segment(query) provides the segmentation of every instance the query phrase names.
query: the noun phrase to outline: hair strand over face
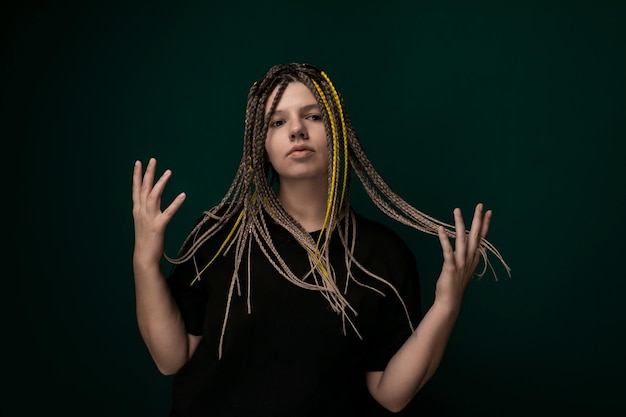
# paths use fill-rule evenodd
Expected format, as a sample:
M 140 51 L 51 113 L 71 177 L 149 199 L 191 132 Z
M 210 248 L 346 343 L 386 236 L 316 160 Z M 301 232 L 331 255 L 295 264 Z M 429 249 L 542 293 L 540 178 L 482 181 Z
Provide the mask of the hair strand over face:
M 454 226 L 438 220 L 419 211 L 395 193 L 384 181 L 375 169 L 363 150 L 348 117 L 342 98 L 325 72 L 312 64 L 291 64 L 274 66 L 250 88 L 246 107 L 243 154 L 233 182 L 219 203 L 205 212 L 203 217 L 185 239 L 177 257 L 165 256 L 173 265 L 192 260 L 197 272 L 190 285 L 195 284 L 218 256 L 234 249 L 235 266 L 231 282 L 219 346 L 220 357 L 232 299 L 235 291 L 241 295 L 240 268 L 246 257 L 247 310 L 251 313 L 250 282 L 254 279 L 249 257 L 253 240 L 280 275 L 295 285 L 305 289 L 319 292 L 328 302 L 331 308 L 341 316 L 344 332 L 347 324 L 360 336 L 352 320 L 356 313 L 344 296 L 349 281 L 365 287 L 351 272 L 354 266 L 394 293 L 405 308 L 409 326 L 414 329 L 406 308 L 398 292 L 386 279 L 366 270 L 353 255 L 357 234 L 355 217 L 350 205 L 350 175 L 354 172 L 373 203 L 386 215 L 398 222 L 427 234 L 437 235 L 438 226 L 443 226 L 447 235 L 453 239 L 456 235 Z M 309 88 L 317 100 L 325 126 L 329 151 L 327 205 L 323 226 L 317 241 L 282 207 L 269 179 L 272 170 L 265 151 L 268 123 L 288 83 L 301 82 Z M 286 229 L 307 252 L 310 267 L 305 276 L 297 276 L 274 245 L 266 220 L 267 216 Z M 345 250 L 347 276 L 344 289 L 338 287 L 335 272 L 330 263 L 329 249 L 332 233 L 336 232 Z M 206 265 L 198 265 L 194 256 L 199 247 L 225 227 L 231 228 L 216 253 Z M 479 250 L 484 261 L 484 269 L 478 276 L 482 276 L 490 264 L 488 254 L 494 255 L 504 266 L 510 276 L 510 269 L 496 248 L 487 239 L 481 239 Z M 268 99 L 275 89 L 276 93 L 266 115 Z M 373 291 L 381 292 L 376 287 L 368 286 Z

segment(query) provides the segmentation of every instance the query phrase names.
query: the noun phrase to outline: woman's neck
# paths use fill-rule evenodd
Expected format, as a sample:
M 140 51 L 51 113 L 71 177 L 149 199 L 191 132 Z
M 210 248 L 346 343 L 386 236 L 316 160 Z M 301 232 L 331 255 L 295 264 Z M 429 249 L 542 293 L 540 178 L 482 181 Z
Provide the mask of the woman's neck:
M 328 193 L 327 192 L 327 183 L 325 179 L 322 184 L 320 181 L 281 181 L 278 192 L 278 198 L 281 204 L 290 216 L 300 223 L 306 231 L 311 232 L 317 231 L 321 229 L 324 222 L 327 206 Z

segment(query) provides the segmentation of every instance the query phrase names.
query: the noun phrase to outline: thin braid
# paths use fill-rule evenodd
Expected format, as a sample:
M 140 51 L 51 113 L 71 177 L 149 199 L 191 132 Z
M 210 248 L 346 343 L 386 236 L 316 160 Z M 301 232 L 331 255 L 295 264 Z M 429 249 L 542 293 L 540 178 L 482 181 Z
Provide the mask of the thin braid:
M 339 159 L 340 149 L 344 149 L 338 146 L 338 141 L 345 142 L 345 137 L 339 138 L 336 126 L 339 120 L 337 117 L 336 107 L 331 105 L 328 98 L 333 94 L 328 88 L 328 84 L 320 82 L 316 82 L 315 79 L 308 77 L 303 77 L 303 82 L 313 93 L 317 100 L 323 115 L 326 128 L 329 145 L 328 176 L 328 203 L 323 226 L 317 244 L 320 254 L 320 262 L 327 264 L 326 268 L 330 268 L 329 257 L 323 253 L 328 251 L 331 236 L 340 215 L 338 207 L 342 207 L 339 199 L 345 197 L 345 189 L 342 189 L 341 196 L 336 192 L 340 181 Z M 320 245 L 321 237 L 324 237 L 324 243 Z M 344 178 L 343 185 L 348 182 Z M 344 176 L 348 169 L 343 170 Z
M 333 311 L 340 315 L 343 332 L 349 326 L 360 338 L 361 336 L 352 319 L 358 314 L 345 298 L 350 282 L 383 295 L 383 290 L 361 282 L 353 275 L 356 268 L 391 290 L 405 309 L 408 325 L 414 328 L 406 306 L 396 288 L 385 278 L 368 271 L 354 256 L 357 237 L 356 217 L 350 206 L 352 170 L 372 201 L 384 214 L 398 222 L 431 235 L 436 235 L 438 226 L 443 226 L 447 235 L 454 238 L 456 233 L 453 226 L 422 213 L 396 194 L 379 175 L 366 155 L 353 129 L 342 98 L 325 72 L 311 64 L 275 65 L 250 87 L 247 99 L 242 157 L 232 183 L 219 203 L 204 212 L 202 217 L 185 239 L 176 257 L 165 256 L 173 265 L 193 260 L 196 274 L 190 285 L 200 280 L 218 256 L 234 251 L 234 268 L 227 299 L 219 344 L 218 354 L 221 359 L 224 338 L 234 295 L 242 296 L 240 270 L 246 273 L 245 297 L 248 313 L 252 313 L 254 297 L 250 290 L 254 279 L 250 256 L 253 246 L 257 246 L 263 255 L 282 277 L 300 288 L 318 292 L 326 299 Z M 288 84 L 293 82 L 300 82 L 307 86 L 316 99 L 321 112 L 327 136 L 328 156 L 328 197 L 324 223 L 317 241 L 282 206 L 268 178 L 274 175 L 264 148 L 270 119 Z M 309 269 L 302 277 L 295 274 L 274 244 L 265 216 L 288 231 L 306 252 L 309 260 Z M 336 273 L 330 261 L 330 244 L 335 231 L 345 252 L 344 259 L 347 273 L 343 287 L 339 289 Z M 212 258 L 204 265 L 197 265 L 196 254 L 200 247 L 227 226 L 230 230 Z M 510 269 L 494 245 L 482 238 L 478 252 L 486 262 L 481 275 L 489 268 L 495 273 L 488 259 L 489 254 L 495 255 L 510 274 Z M 274 98 L 267 109 L 268 100 L 275 90 Z

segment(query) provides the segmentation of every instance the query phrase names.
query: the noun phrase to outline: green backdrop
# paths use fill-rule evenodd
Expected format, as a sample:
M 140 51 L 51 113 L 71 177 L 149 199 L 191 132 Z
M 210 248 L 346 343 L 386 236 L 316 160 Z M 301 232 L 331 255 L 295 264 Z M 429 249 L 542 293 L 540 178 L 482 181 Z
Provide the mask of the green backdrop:
M 167 416 L 171 378 L 159 375 L 139 335 L 134 314 L 134 292 L 131 265 L 133 238 L 130 191 L 133 161 L 157 156 L 160 169 L 171 168 L 174 173 L 164 199 L 186 190 L 188 198 L 168 229 L 167 251 L 173 253 L 197 216 L 223 196 L 239 163 L 246 95 L 251 83 L 275 63 L 311 62 L 324 67 L 344 97 L 354 126 L 376 167 L 393 188 L 415 206 L 440 219 L 451 220 L 454 206 L 469 212 L 479 200 L 495 211 L 490 236 L 512 268 L 512 278 L 494 261 L 497 281 L 492 273 L 470 285 L 463 310 L 440 369 L 404 414 L 426 416 L 480 415 L 484 416 L 567 415 L 579 411 L 612 416 L 626 411 L 623 398 L 625 362 L 625 229 L 626 3 L 602 1 L 418 2 L 384 1 L 380 5 L 321 0 L 317 2 L 130 2 L 36 3 L 27 1 L 1 6 L 2 60 L 0 87 L 0 134 L 2 138 L 3 201 L 5 272 L 2 280 L 4 381 L 0 405 L 0 415 L 40 416 L 52 412 L 70 416 Z M 393 224 L 415 251 L 420 266 L 425 305 L 429 306 L 442 259 L 437 239 Z M 364 214 L 387 221 L 357 189 L 354 204 Z

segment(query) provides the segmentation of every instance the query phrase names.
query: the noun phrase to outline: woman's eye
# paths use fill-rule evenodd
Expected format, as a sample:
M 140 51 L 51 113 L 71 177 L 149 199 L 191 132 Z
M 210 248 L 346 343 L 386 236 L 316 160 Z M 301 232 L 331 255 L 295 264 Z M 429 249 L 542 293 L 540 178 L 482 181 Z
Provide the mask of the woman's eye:
M 282 120 L 276 120 L 270 123 L 270 127 L 280 127 L 285 122 Z
M 306 117 L 310 119 L 310 120 L 319 121 L 317 120 L 322 120 L 322 119 L 321 115 L 317 114 L 313 114 Z

